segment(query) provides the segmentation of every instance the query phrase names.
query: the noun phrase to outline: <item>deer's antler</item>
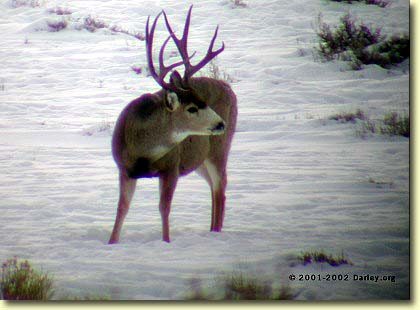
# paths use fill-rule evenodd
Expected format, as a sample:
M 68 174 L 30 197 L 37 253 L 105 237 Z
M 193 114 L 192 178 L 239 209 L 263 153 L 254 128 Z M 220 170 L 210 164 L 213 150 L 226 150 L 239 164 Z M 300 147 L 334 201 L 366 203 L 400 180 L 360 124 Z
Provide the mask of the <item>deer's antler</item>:
M 178 39 L 174 33 L 169 23 L 166 13 L 163 11 L 157 15 L 149 32 L 149 24 L 150 16 L 148 17 L 146 25 L 146 33 L 145 38 L 148 67 L 151 75 L 162 88 L 169 90 L 175 90 L 176 87 L 170 83 L 165 82 L 165 78 L 168 73 L 175 68 L 183 64 L 185 68 L 184 81 L 188 82 L 188 79 L 191 77 L 208 63 L 220 53 L 224 50 L 224 44 L 222 41 L 222 46 L 217 50 L 213 52 L 213 48 L 218 32 L 218 26 L 216 29 L 208 49 L 205 57 L 195 65 L 191 64 L 190 59 L 197 53 L 195 52 L 189 57 L 187 49 L 187 42 L 193 4 L 191 5 L 188 12 L 185 24 L 182 38 Z M 164 42 L 159 53 L 159 72 L 156 72 L 153 61 L 153 38 L 157 22 L 162 13 L 164 16 L 166 25 L 170 35 Z M 165 66 L 163 56 L 165 47 L 171 38 L 172 38 L 180 54 L 182 61 L 177 62 L 168 66 Z
M 181 63 L 183 63 L 185 67 L 184 80 L 186 81 L 202 68 L 214 58 L 224 50 L 224 44 L 222 41 L 222 46 L 217 50 L 213 52 L 213 48 L 218 32 L 218 25 L 216 28 L 215 32 L 211 41 L 205 57 L 199 62 L 195 65 L 190 64 L 190 59 L 195 55 L 195 51 L 191 56 L 188 55 L 187 46 L 187 42 L 192 10 L 193 5 L 191 5 L 187 16 L 182 37 L 181 39 L 177 38 L 169 23 L 166 13 L 162 11 L 164 15 L 166 25 L 171 37 L 173 40 L 183 60 Z
M 150 16 L 148 17 L 146 25 L 146 33 L 145 38 L 147 59 L 149 71 L 151 75 L 155 80 L 162 88 L 169 90 L 175 88 L 170 84 L 165 82 L 164 79 L 169 72 L 176 67 L 181 65 L 184 63 L 183 61 L 177 62 L 168 66 L 164 66 L 163 54 L 164 56 L 164 50 L 168 42 L 171 38 L 171 35 L 166 39 L 160 50 L 159 55 L 159 73 L 156 72 L 153 61 L 153 39 L 156 26 L 158 20 L 162 12 L 156 16 L 149 33 L 149 24 Z

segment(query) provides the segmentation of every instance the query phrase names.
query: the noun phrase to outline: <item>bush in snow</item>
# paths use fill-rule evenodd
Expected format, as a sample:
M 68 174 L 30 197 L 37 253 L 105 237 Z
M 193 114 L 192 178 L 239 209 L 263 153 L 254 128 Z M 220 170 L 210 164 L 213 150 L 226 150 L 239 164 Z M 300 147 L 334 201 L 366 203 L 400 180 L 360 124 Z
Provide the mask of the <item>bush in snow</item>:
M 191 282 L 192 293 L 186 300 L 290 300 L 295 299 L 296 295 L 292 293 L 291 287 L 283 286 L 279 288 L 273 286 L 269 281 L 265 281 L 256 277 L 246 274 L 241 271 L 235 271 L 231 274 L 225 276 L 217 282 L 215 286 L 211 288 L 204 289 L 200 280 L 195 278 Z
M 408 116 L 406 115 L 401 117 L 398 113 L 394 112 L 390 112 L 392 113 L 389 113 L 384 116 L 383 123 L 380 127 L 380 131 L 382 134 L 391 135 L 395 135 L 399 136 L 410 137 L 410 120 Z
M 291 300 L 295 297 L 292 293 L 290 287 L 282 287 L 278 289 L 273 289 L 272 285 L 257 278 L 245 275 L 241 272 L 235 272 L 230 276 L 225 278 L 225 295 L 224 299 L 227 300 Z
M 41 7 L 44 3 L 44 1 L 36 0 L 11 0 L 10 3 L 11 7 L 15 8 L 22 7 L 26 6 L 34 8 L 37 7 Z
M 221 70 L 216 61 L 217 60 L 212 60 L 208 65 L 208 76 L 215 79 L 222 80 L 226 82 L 231 83 L 234 81 L 232 77 L 224 71 Z
M 101 20 L 99 20 L 95 18 L 90 15 L 89 15 L 83 19 L 83 23 L 81 27 L 79 28 L 85 29 L 91 32 L 95 32 L 97 29 L 101 29 L 109 27 L 108 26 L 108 24 Z
M 89 31 L 90 32 L 94 32 L 99 29 L 103 29 L 107 28 L 108 29 L 113 33 L 122 33 L 137 38 L 138 40 L 145 41 L 145 35 L 139 32 L 132 32 L 121 27 L 117 25 L 114 25 L 110 26 L 109 24 L 90 15 L 89 15 L 83 19 L 83 23 L 82 24 L 77 26 L 76 29 L 79 30 L 85 29 Z
M 354 2 L 363 2 L 369 5 L 376 5 L 383 8 L 389 5 L 390 2 L 385 0 L 332 0 L 330 1 L 337 2 L 345 2 L 351 4 Z
M 224 81 L 228 83 L 233 83 L 235 80 L 227 73 L 221 69 L 220 68 L 216 60 L 217 59 L 213 59 L 208 65 L 203 72 L 199 72 L 199 74 L 201 73 L 201 76 L 205 76 L 219 80 L 220 80 Z
M 319 29 L 317 34 L 320 40 L 318 49 L 322 56 L 327 60 L 331 60 L 335 58 L 339 55 L 349 50 L 354 51 L 358 51 L 363 49 L 366 47 L 379 42 L 381 38 L 381 29 L 371 29 L 364 24 L 356 25 L 355 21 L 349 13 L 340 18 L 340 24 L 332 30 L 330 26 L 322 21 L 321 15 L 319 18 Z
M 18 262 L 17 258 L 13 258 L 8 260 L 2 264 L 2 274 L 0 286 L 3 300 L 40 300 L 45 301 L 50 299 L 53 295 L 51 278 L 47 275 L 33 269 L 28 261 Z
M 243 0 L 232 0 L 230 1 L 234 7 L 239 7 L 244 8 L 248 6 Z
M 144 69 L 140 66 L 134 66 L 134 65 L 130 68 L 138 75 L 142 74 L 143 70 Z
M 360 50 L 356 56 L 358 61 L 363 64 L 376 64 L 382 67 L 387 68 L 392 65 L 400 63 L 409 58 L 410 54 L 410 40 L 408 35 L 404 35 L 400 36 L 395 35 L 390 38 L 375 45 L 373 45 L 365 49 Z
M 48 27 L 48 31 L 53 32 L 57 32 L 66 28 L 68 24 L 66 20 L 60 20 L 62 21 L 47 22 Z
M 376 64 L 385 68 L 402 62 L 409 57 L 410 52 L 409 35 L 395 36 L 385 40 L 381 33 L 381 28 L 373 29 L 362 23 L 356 25 L 356 21 L 349 13 L 340 18 L 340 24 L 333 29 L 327 24 L 323 22 L 320 15 L 319 19 L 319 28 L 317 34 L 319 38 L 318 52 L 327 61 L 338 59 L 347 61 L 351 61 L 351 67 L 356 70 L 361 69 L 363 65 Z
M 112 124 L 108 122 L 103 121 L 103 122 L 85 129 L 82 131 L 82 135 L 86 136 L 101 135 L 110 135 L 112 132 Z
M 118 33 L 122 33 L 127 35 L 132 36 L 136 38 L 141 41 L 144 41 L 145 39 L 145 35 L 139 32 L 132 32 L 128 30 L 122 28 L 122 27 L 115 25 L 112 26 L 108 27 L 111 32 Z
M 336 267 L 344 264 L 348 264 L 352 265 L 351 261 L 345 257 L 343 253 L 341 255 L 334 257 L 336 256 L 325 254 L 324 252 L 320 251 L 314 251 L 312 252 L 305 252 L 301 254 L 298 258 L 300 262 L 304 265 L 307 265 L 313 263 L 326 263 L 332 266 Z
M 355 113 L 350 112 L 344 113 L 340 113 L 330 116 L 329 119 L 332 120 L 338 121 L 343 123 L 348 122 L 350 122 L 355 123 L 357 119 L 362 120 L 366 120 L 367 118 L 365 114 L 362 110 L 358 109 Z
M 48 10 L 48 13 L 52 14 L 61 15 L 71 15 L 73 13 L 70 9 L 61 7 L 56 7 Z
M 235 272 L 225 278 L 224 282 L 225 300 L 266 300 L 271 298 L 272 290 L 270 284 L 266 282 L 260 280 L 256 278 L 245 275 L 241 272 Z
M 345 123 L 349 122 L 354 123 L 358 122 L 358 127 L 356 131 L 357 135 L 363 138 L 370 134 L 379 134 L 395 136 L 401 136 L 409 138 L 410 136 L 410 121 L 409 116 L 405 115 L 401 116 L 396 112 L 390 112 L 384 115 L 382 119 L 378 119 L 375 121 L 369 118 L 362 110 L 358 109 L 355 113 L 351 112 L 340 113 L 332 115 L 327 119 L 337 121 L 341 123 Z

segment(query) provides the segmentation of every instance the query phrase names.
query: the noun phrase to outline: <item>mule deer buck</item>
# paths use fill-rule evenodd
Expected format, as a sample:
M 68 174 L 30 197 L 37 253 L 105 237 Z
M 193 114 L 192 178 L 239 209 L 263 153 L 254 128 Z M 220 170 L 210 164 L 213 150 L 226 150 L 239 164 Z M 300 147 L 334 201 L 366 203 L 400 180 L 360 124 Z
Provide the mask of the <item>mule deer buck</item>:
M 120 114 L 115 127 L 112 140 L 113 157 L 119 169 L 120 194 L 115 223 L 109 242 L 110 244 L 119 242 L 121 229 L 134 193 L 137 179 L 144 178 L 159 177 L 160 193 L 159 207 L 162 221 L 162 240 L 170 243 L 169 216 L 171 204 L 178 178 L 194 171 L 198 172 L 209 184 L 212 196 L 211 231 L 220 232 L 223 224 L 225 205 L 225 192 L 227 181 L 226 170 L 228 155 L 235 129 L 237 114 L 236 96 L 227 83 L 208 77 L 191 77 L 224 50 L 224 42 L 219 49 L 212 51 L 217 35 L 217 27 L 204 58 L 195 65 L 191 64 L 189 55 L 187 51 L 187 43 L 192 7 L 191 5 L 187 16 L 181 40 L 175 35 L 169 23 L 166 13 L 162 11 L 155 19 L 149 32 L 149 17 L 146 24 L 146 50 L 148 66 L 151 75 L 162 88 L 159 92 L 144 94 L 127 105 Z M 153 61 L 153 40 L 157 21 L 163 12 L 167 30 L 170 34 L 161 47 L 159 54 L 159 70 L 156 70 Z M 171 38 L 175 44 L 183 60 L 165 67 L 163 58 L 165 47 Z M 183 65 L 185 69 L 183 78 L 174 68 Z M 172 71 L 169 82 L 165 82 L 165 76 Z

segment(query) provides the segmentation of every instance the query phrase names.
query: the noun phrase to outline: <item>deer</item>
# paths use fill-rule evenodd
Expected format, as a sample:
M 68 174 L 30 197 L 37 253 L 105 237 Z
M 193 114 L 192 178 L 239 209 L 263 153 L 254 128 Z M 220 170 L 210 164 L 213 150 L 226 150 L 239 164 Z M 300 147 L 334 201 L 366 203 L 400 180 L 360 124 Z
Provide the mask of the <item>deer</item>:
M 182 36 L 180 39 L 175 35 L 164 9 L 157 15 L 149 29 L 150 15 L 147 20 L 145 32 L 146 54 L 149 73 L 161 88 L 158 92 L 144 94 L 130 102 L 119 115 L 112 136 L 112 155 L 119 171 L 119 198 L 115 222 L 108 244 L 119 243 L 122 226 L 129 209 L 138 178 L 159 178 L 159 208 L 162 224 L 162 240 L 170 243 L 169 217 L 173 195 L 179 178 L 195 171 L 206 180 L 211 190 L 212 203 L 210 231 L 221 232 L 225 213 L 228 156 L 235 130 L 237 117 L 237 98 L 229 84 L 224 81 L 208 77 L 192 77 L 201 69 L 224 50 L 224 41 L 219 49 L 213 50 L 218 31 L 217 25 L 204 58 L 194 65 L 190 61 L 195 52 L 190 56 L 187 50 L 187 46 L 192 8 L 191 4 L 187 15 Z M 163 14 L 169 35 L 160 48 L 158 60 L 159 69 L 156 69 L 153 60 L 153 44 L 155 30 L 159 17 Z M 169 65 L 164 65 L 164 49 L 171 38 L 174 43 L 182 60 Z M 174 68 L 185 67 L 183 76 Z M 169 81 L 164 80 L 170 72 Z

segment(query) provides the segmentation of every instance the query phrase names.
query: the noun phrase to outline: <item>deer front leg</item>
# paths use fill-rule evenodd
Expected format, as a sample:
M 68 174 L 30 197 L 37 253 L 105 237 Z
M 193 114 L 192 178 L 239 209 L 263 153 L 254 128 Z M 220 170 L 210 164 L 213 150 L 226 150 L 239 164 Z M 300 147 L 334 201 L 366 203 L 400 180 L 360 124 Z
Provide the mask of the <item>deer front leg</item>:
M 118 243 L 123 222 L 128 212 L 131 201 L 135 190 L 136 184 L 136 179 L 132 179 L 125 175 L 124 173 L 120 172 L 120 193 L 117 212 L 116 218 L 113 230 L 111 236 L 109 240 L 109 244 Z
M 173 196 L 177 183 L 178 177 L 178 173 L 174 172 L 168 172 L 168 173 L 161 175 L 159 180 L 160 182 L 160 200 L 159 207 L 161 215 L 162 223 L 162 240 L 169 243 L 170 242 L 169 219 L 170 209 Z
M 205 160 L 202 166 L 198 169 L 198 173 L 204 177 L 211 187 L 212 201 L 211 227 L 210 230 L 214 232 L 219 232 L 222 230 L 225 208 L 225 192 L 227 181 L 227 177 L 226 172 L 225 165 L 220 164 L 213 164 L 213 162 L 209 160 Z
M 216 183 L 212 187 L 212 212 L 211 231 L 217 232 L 221 232 L 223 225 L 224 216 L 225 210 L 225 198 L 226 178 L 226 174 L 219 177 Z

